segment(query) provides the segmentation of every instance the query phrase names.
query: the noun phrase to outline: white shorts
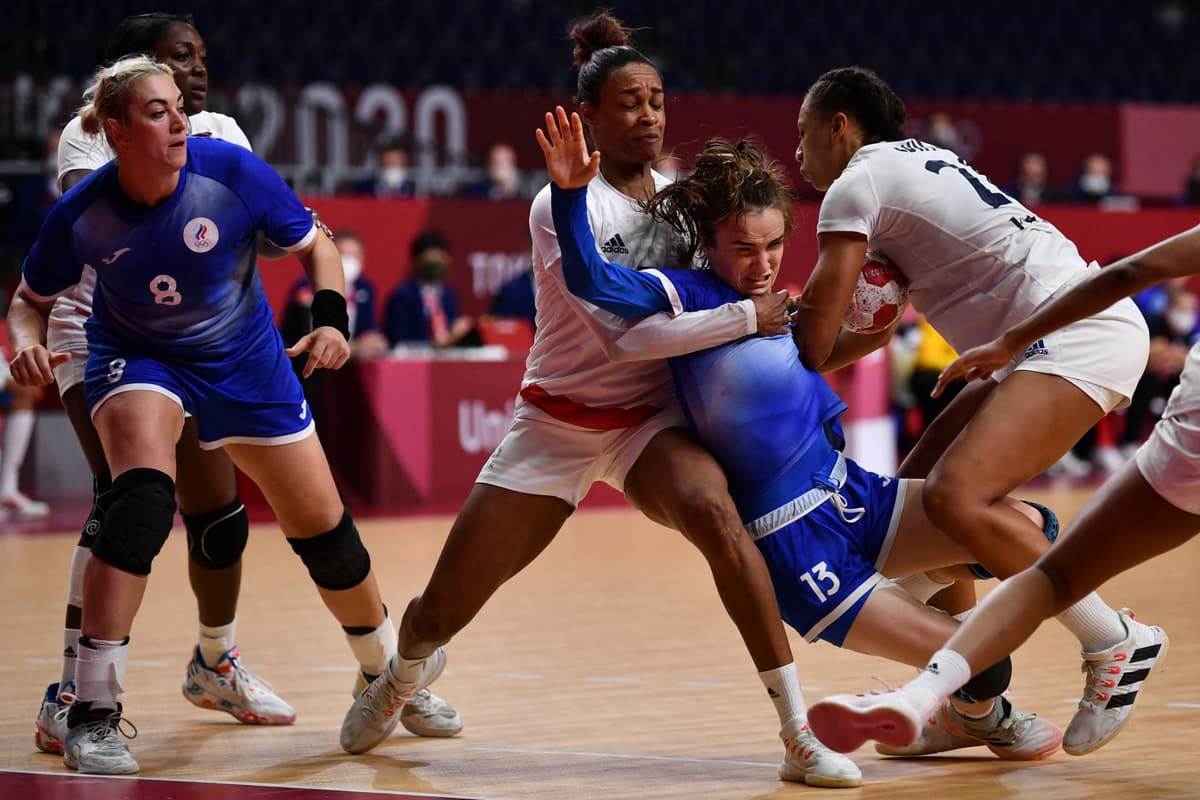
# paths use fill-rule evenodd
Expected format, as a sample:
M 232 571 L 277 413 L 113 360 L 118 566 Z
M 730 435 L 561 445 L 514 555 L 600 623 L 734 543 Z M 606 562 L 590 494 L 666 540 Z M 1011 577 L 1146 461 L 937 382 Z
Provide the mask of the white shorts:
M 1106 413 L 1128 405 L 1133 392 L 1144 372 L 1149 355 L 1149 334 L 1144 318 L 1132 300 L 1126 298 L 1100 313 L 1060 329 L 1037 341 L 1005 368 L 993 374 L 993 380 L 1000 381 L 1015 371 L 1022 370 L 1057 375 L 1067 380 L 1086 394 Z
M 626 476 L 652 438 L 667 428 L 687 428 L 687 421 L 676 403 L 631 428 L 603 431 L 581 428 L 558 420 L 529 404 L 521 404 L 507 433 L 481 470 L 477 482 L 529 494 L 558 497 L 575 508 L 584 499 L 594 481 L 602 481 L 622 492 Z
M 1189 513 L 1200 515 L 1200 343 L 1194 345 L 1188 354 L 1179 384 L 1172 392 L 1160 421 L 1155 426 L 1149 438 L 1136 455 L 1137 466 L 1148 483 L 1164 500 Z
M 83 382 L 86 370 L 88 353 L 87 337 L 84 326 L 90 316 L 97 275 L 91 267 L 85 267 L 81 274 L 80 282 L 66 292 L 54 302 L 49 316 L 46 347 L 53 352 L 70 352 L 71 358 L 53 369 L 60 397 L 69 389 Z

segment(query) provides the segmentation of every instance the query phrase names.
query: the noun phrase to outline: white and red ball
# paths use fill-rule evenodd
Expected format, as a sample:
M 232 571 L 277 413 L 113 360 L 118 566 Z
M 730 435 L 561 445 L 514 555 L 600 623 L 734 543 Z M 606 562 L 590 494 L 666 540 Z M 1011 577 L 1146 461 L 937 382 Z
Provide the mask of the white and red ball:
M 880 253 L 867 250 L 855 290 L 843 321 L 843 326 L 853 332 L 865 334 L 882 331 L 896 320 L 904 310 L 908 300 L 908 284 L 903 274 L 893 263 Z

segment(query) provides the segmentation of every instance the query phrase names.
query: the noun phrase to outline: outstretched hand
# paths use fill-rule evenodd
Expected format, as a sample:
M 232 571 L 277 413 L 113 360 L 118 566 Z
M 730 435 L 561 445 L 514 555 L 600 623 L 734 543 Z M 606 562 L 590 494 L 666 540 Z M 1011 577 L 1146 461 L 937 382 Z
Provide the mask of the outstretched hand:
M 959 378 L 969 380 L 986 380 L 997 370 L 1007 365 L 1016 354 L 1016 350 L 1005 343 L 1002 337 L 968 350 L 940 372 L 937 383 L 931 393 L 931 397 L 939 397 L 948 385 Z
M 563 107 L 557 106 L 554 113 L 546 113 L 546 131 L 537 128 L 535 136 L 544 154 L 549 175 L 552 181 L 562 189 L 576 189 L 587 185 L 599 172 L 600 151 L 593 151 L 589 153 L 584 135 L 582 122 L 577 112 L 572 112 L 569 119 Z

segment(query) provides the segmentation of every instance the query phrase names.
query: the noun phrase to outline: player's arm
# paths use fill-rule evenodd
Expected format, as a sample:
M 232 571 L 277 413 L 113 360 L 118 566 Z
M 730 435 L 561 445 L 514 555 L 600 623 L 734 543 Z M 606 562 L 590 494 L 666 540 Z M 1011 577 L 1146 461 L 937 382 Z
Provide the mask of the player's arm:
M 71 354 L 49 351 L 45 346 L 48 319 L 54 302 L 53 298 L 43 298 L 32 292 L 24 278 L 22 278 L 11 300 L 6 318 L 8 332 L 14 355 L 10 365 L 10 371 L 14 381 L 19 385 L 29 387 L 43 387 L 55 381 L 53 368 L 69 359 Z
M 793 334 L 802 363 L 811 370 L 826 371 L 835 367 L 828 366 L 838 346 L 837 359 L 839 366 L 874 349 L 887 340 L 878 341 L 879 333 L 865 336 L 842 331 L 842 323 L 854 292 L 867 250 L 867 236 L 854 232 L 829 232 L 818 234 L 818 258 L 817 263 L 802 293 L 793 318 Z
M 1164 280 L 1200 273 L 1200 225 L 1105 267 L 1043 303 L 1032 315 L 991 342 L 966 351 L 940 374 L 933 396 L 938 396 L 947 384 L 959 377 L 970 379 L 985 379 L 1007 363 L 1031 343 L 1062 327 L 1101 312 L 1116 302 Z
M 74 169 L 65 173 L 59 180 L 60 190 L 64 193 L 84 179 L 93 170 L 83 169 Z

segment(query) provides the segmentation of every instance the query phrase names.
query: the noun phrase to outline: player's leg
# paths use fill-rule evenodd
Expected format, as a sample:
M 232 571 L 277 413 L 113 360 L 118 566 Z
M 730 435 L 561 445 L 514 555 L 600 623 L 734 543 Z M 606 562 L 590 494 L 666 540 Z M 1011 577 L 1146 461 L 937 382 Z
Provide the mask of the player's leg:
M 47 687 L 35 726 L 35 744 L 40 751 L 62 755 L 66 730 L 67 701 L 75 696 L 75 673 L 81 618 L 83 576 L 91 556 L 91 548 L 104 518 L 108 492 L 112 482 L 102 445 L 90 417 L 83 386 L 83 366 L 79 358 L 86 360 L 86 350 L 81 355 L 73 350 L 71 359 L 56 369 L 56 380 L 62 392 L 61 400 L 93 476 L 93 492 L 92 507 L 73 551 L 70 566 L 63 634 L 62 662 L 59 681 Z
M 43 518 L 49 514 L 49 505 L 43 501 L 32 499 L 19 490 L 18 477 L 31 443 L 35 421 L 35 409 L 42 390 L 17 385 L 5 376 L 4 385 L 11 397 L 11 404 L 5 416 L 3 431 L 3 444 L 0 448 L 0 510 L 17 519 L 27 520 Z M 2 369 L 7 374 L 7 363 Z
M 242 664 L 236 637 L 236 616 L 242 569 L 242 554 L 248 539 L 249 521 L 237 491 L 236 472 L 228 455 L 221 449 L 204 450 L 198 444 L 195 418 L 188 418 L 176 449 L 178 476 L 176 488 L 180 511 L 187 532 L 189 581 L 197 601 L 199 620 L 198 639 L 187 665 L 182 687 L 184 697 L 199 707 L 222 711 L 248 724 L 292 724 L 296 712 L 265 682 L 256 677 Z
M 1000 695 L 1007 689 L 1012 664 L 1005 653 L 974 675 L 923 719 L 902 706 L 894 721 L 895 740 L 888 729 L 876 750 L 885 755 L 915 756 L 985 745 L 997 756 L 1006 760 L 1040 760 L 1058 750 L 1064 733 L 1054 724 L 1018 709 Z M 855 619 L 842 644 L 845 648 L 922 668 L 929 664 L 932 656 L 960 626 L 956 620 L 928 606 L 902 589 L 892 586 L 874 590 Z M 856 741 L 837 743 L 855 749 L 863 742 L 862 733 L 843 723 L 834 728 L 834 736 L 855 735 Z M 830 729 L 824 726 L 820 710 L 814 723 L 823 734 Z M 878 716 L 871 724 L 879 724 Z
M 747 535 L 729 493 L 726 476 L 712 455 L 684 428 L 667 428 L 654 435 L 629 469 L 624 479 L 624 492 L 631 503 L 651 519 L 681 532 L 704 555 L 726 612 L 737 628 L 778 713 L 786 757 L 779 770 L 782 779 L 819 786 L 860 786 L 862 775 L 856 764 L 822 747 L 807 728 L 807 711 L 799 678 L 779 613 L 770 574 L 760 552 Z
M 130 630 L 142 599 L 151 564 L 171 530 L 176 506 L 174 494 L 174 446 L 182 426 L 182 409 L 173 397 L 154 391 L 131 390 L 108 395 L 95 409 L 93 417 L 114 477 L 107 514 L 92 548 L 92 556 L 84 573 L 82 630 L 76 667 L 77 701 L 70 706 L 63 761 L 82 772 L 127 773 L 139 768 L 121 739 L 121 717 Z M 132 359 L 125 376 L 133 376 Z

